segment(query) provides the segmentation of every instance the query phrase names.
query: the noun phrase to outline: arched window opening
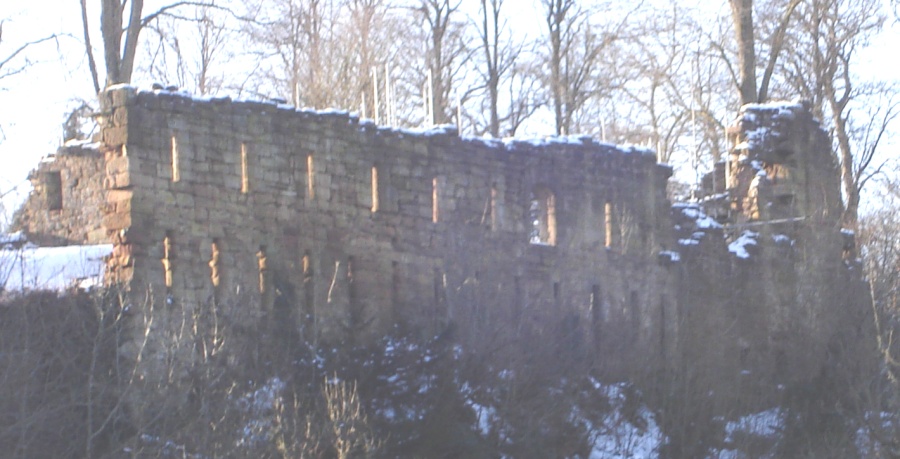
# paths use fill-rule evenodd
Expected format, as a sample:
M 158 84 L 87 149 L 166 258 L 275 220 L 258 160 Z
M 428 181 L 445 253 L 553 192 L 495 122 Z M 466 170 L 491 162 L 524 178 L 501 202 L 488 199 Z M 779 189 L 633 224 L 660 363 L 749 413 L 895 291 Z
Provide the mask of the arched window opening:
M 529 215 L 530 229 L 529 240 L 531 244 L 555 246 L 557 241 L 557 235 L 555 205 L 555 197 L 551 190 L 545 186 L 537 186 L 532 193 L 529 208 Z

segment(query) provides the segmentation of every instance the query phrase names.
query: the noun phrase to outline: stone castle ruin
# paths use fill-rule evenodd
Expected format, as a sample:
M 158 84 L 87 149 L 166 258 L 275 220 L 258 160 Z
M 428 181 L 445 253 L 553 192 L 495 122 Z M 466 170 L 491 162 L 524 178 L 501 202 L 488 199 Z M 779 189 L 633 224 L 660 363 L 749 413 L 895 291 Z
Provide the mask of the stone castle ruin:
M 114 243 L 105 278 L 140 296 L 151 290 L 158 302 L 176 302 L 193 311 L 214 310 L 231 320 L 270 330 L 273 323 L 309 340 L 360 342 L 388 333 L 397 325 L 428 337 L 453 327 L 465 340 L 496 333 L 526 335 L 534 345 L 567 346 L 621 374 L 681 368 L 701 359 L 735 391 L 748 390 L 741 379 L 752 373 L 754 380 L 797 381 L 816 377 L 828 363 L 867 343 L 871 304 L 852 250 L 852 235 L 841 233 L 838 173 L 828 137 L 804 104 L 747 105 L 728 133 L 732 146 L 727 159 L 707 178 L 702 202 L 672 205 L 665 194 L 671 167 L 657 163 L 652 151 L 569 137 L 535 141 L 466 139 L 447 127 L 419 131 L 386 128 L 344 113 L 303 111 L 267 103 L 192 98 L 184 94 L 116 87 L 101 94 L 100 133 L 96 150 L 63 150 L 53 162 L 43 162 L 31 176 L 35 191 L 17 217 L 19 226 L 37 240 L 66 244 L 105 241 Z M 276 336 L 260 330 L 259 340 L 276 340 Z

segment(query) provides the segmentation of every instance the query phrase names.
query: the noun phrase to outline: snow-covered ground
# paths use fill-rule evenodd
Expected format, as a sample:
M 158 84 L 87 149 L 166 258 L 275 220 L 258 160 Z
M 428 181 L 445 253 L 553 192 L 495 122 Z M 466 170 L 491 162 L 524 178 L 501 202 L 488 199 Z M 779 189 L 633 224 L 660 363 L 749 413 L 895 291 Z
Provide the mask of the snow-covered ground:
M 592 450 L 589 457 L 595 459 L 659 458 L 659 448 L 666 443 L 666 438 L 656 422 L 655 415 L 642 403 L 631 416 L 627 415 L 625 385 L 623 383 L 608 385 L 592 380 L 595 387 L 598 391 L 604 392 L 609 401 L 611 409 L 604 419 L 602 425 L 594 425 L 589 429 L 592 439 Z
M 104 264 L 104 258 L 112 252 L 112 244 L 99 245 L 54 247 L 34 247 L 28 246 L 18 249 L 5 248 L 0 250 L 0 286 L 5 291 L 15 291 L 41 289 L 62 290 L 75 286 L 86 288 L 100 283 Z

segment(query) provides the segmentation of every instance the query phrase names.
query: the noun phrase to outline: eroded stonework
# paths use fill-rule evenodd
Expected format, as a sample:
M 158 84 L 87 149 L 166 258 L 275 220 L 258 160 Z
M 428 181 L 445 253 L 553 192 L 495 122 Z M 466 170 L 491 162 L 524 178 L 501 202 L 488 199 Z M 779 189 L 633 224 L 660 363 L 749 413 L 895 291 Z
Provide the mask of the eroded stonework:
M 109 242 L 101 222 L 106 192 L 103 182 L 105 176 L 103 157 L 93 144 L 74 142 L 60 148 L 56 153 L 45 158 L 29 175 L 33 190 L 26 202 L 14 215 L 11 230 L 22 231 L 30 241 L 46 246 L 81 244 L 96 244 Z
M 685 369 L 692 361 L 705 364 L 703 377 L 719 381 L 724 390 L 753 391 L 753 381 L 805 381 L 821 373 L 826 365 L 867 343 L 869 302 L 855 260 L 845 260 L 837 170 L 826 134 L 802 104 L 746 106 L 730 134 L 733 145 L 728 161 L 708 181 L 707 196 L 701 204 L 669 204 L 665 186 L 672 169 L 656 163 L 653 152 L 574 138 L 503 142 L 459 137 L 451 128 L 416 131 L 384 128 L 343 113 L 307 112 L 265 103 L 194 99 L 182 94 L 119 87 L 101 94 L 105 199 L 101 224 L 115 245 L 106 279 L 126 285 L 136 296 L 147 292 L 205 314 L 212 310 L 236 323 L 285 326 L 308 340 L 359 342 L 387 333 L 399 324 L 428 337 L 452 326 L 466 341 L 523 335 L 536 345 L 562 346 L 623 376 Z

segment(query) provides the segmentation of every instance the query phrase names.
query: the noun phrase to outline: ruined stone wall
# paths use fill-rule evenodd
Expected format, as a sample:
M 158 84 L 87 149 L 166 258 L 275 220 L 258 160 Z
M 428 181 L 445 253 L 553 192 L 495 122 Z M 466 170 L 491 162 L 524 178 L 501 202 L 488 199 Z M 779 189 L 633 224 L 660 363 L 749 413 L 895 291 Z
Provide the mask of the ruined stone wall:
M 861 368 L 871 365 L 872 330 L 871 305 L 856 259 L 841 255 L 845 244 L 840 226 L 842 207 L 837 164 L 826 132 L 802 102 L 743 106 L 734 126 L 728 130 L 731 147 L 725 167 L 725 190 L 708 188 L 704 204 L 709 214 L 723 217 L 721 230 L 730 252 L 729 263 L 722 265 L 722 256 L 709 257 L 710 250 L 694 250 L 685 260 L 706 274 L 692 277 L 691 284 L 719 278 L 713 282 L 722 287 L 681 296 L 686 304 L 710 304 L 709 293 L 715 292 L 717 309 L 704 311 L 704 317 L 711 317 L 729 331 L 718 338 L 739 366 L 728 373 L 739 375 L 735 388 L 747 382 L 772 381 L 795 383 L 820 377 L 825 367 Z M 701 323 L 690 321 L 695 330 L 705 329 Z
M 32 233 L 53 235 L 55 241 L 113 241 L 106 279 L 129 287 L 133 301 L 152 311 L 162 341 L 185 326 L 185 313 L 235 323 L 247 342 L 275 348 L 286 333 L 310 341 L 361 343 L 402 326 L 425 337 L 451 330 L 475 348 L 493 349 L 514 341 L 557 356 L 588 361 L 620 377 L 668 374 L 731 400 L 762 400 L 773 395 L 772 384 L 803 384 L 839 367 L 864 375 L 871 332 L 870 303 L 856 260 L 844 249 L 853 237 L 838 228 L 841 209 L 838 173 L 826 134 L 803 104 L 747 105 L 728 134 L 733 145 L 701 203 L 669 205 L 664 189 L 671 170 L 648 151 L 599 143 L 587 138 L 501 141 L 464 138 L 448 127 L 424 131 L 389 129 L 342 113 L 305 111 L 263 103 L 197 99 L 171 92 L 139 92 L 123 86 L 102 93 L 100 154 L 61 154 L 32 173 L 35 191 L 19 214 Z M 149 343 L 148 355 L 164 355 L 166 342 Z M 508 350 L 516 359 L 524 350 Z M 182 346 L 189 360 L 192 346 Z
M 44 158 L 28 177 L 33 189 L 26 202 L 14 215 L 11 230 L 24 232 L 30 241 L 45 246 L 80 244 L 96 244 L 108 242 L 106 232 L 101 223 L 102 205 L 105 201 L 106 191 L 103 184 L 104 172 L 104 159 L 94 144 L 74 144 L 62 147 L 55 154 Z
M 109 272 L 136 290 L 147 288 L 193 307 L 214 303 L 233 318 L 251 323 L 278 318 L 309 338 L 351 340 L 384 333 L 399 321 L 429 335 L 454 322 L 473 338 L 497 332 L 532 333 L 538 341 L 549 329 L 568 328 L 593 350 L 590 354 L 664 356 L 676 336 L 674 272 L 658 259 L 661 251 L 675 247 L 665 187 L 670 168 L 656 164 L 653 153 L 599 144 L 589 139 L 503 142 L 461 138 L 450 128 L 419 132 L 383 128 L 340 113 L 311 113 L 259 103 L 193 99 L 179 94 L 139 92 L 123 87 L 103 94 L 108 200 L 104 224 L 118 242 Z

